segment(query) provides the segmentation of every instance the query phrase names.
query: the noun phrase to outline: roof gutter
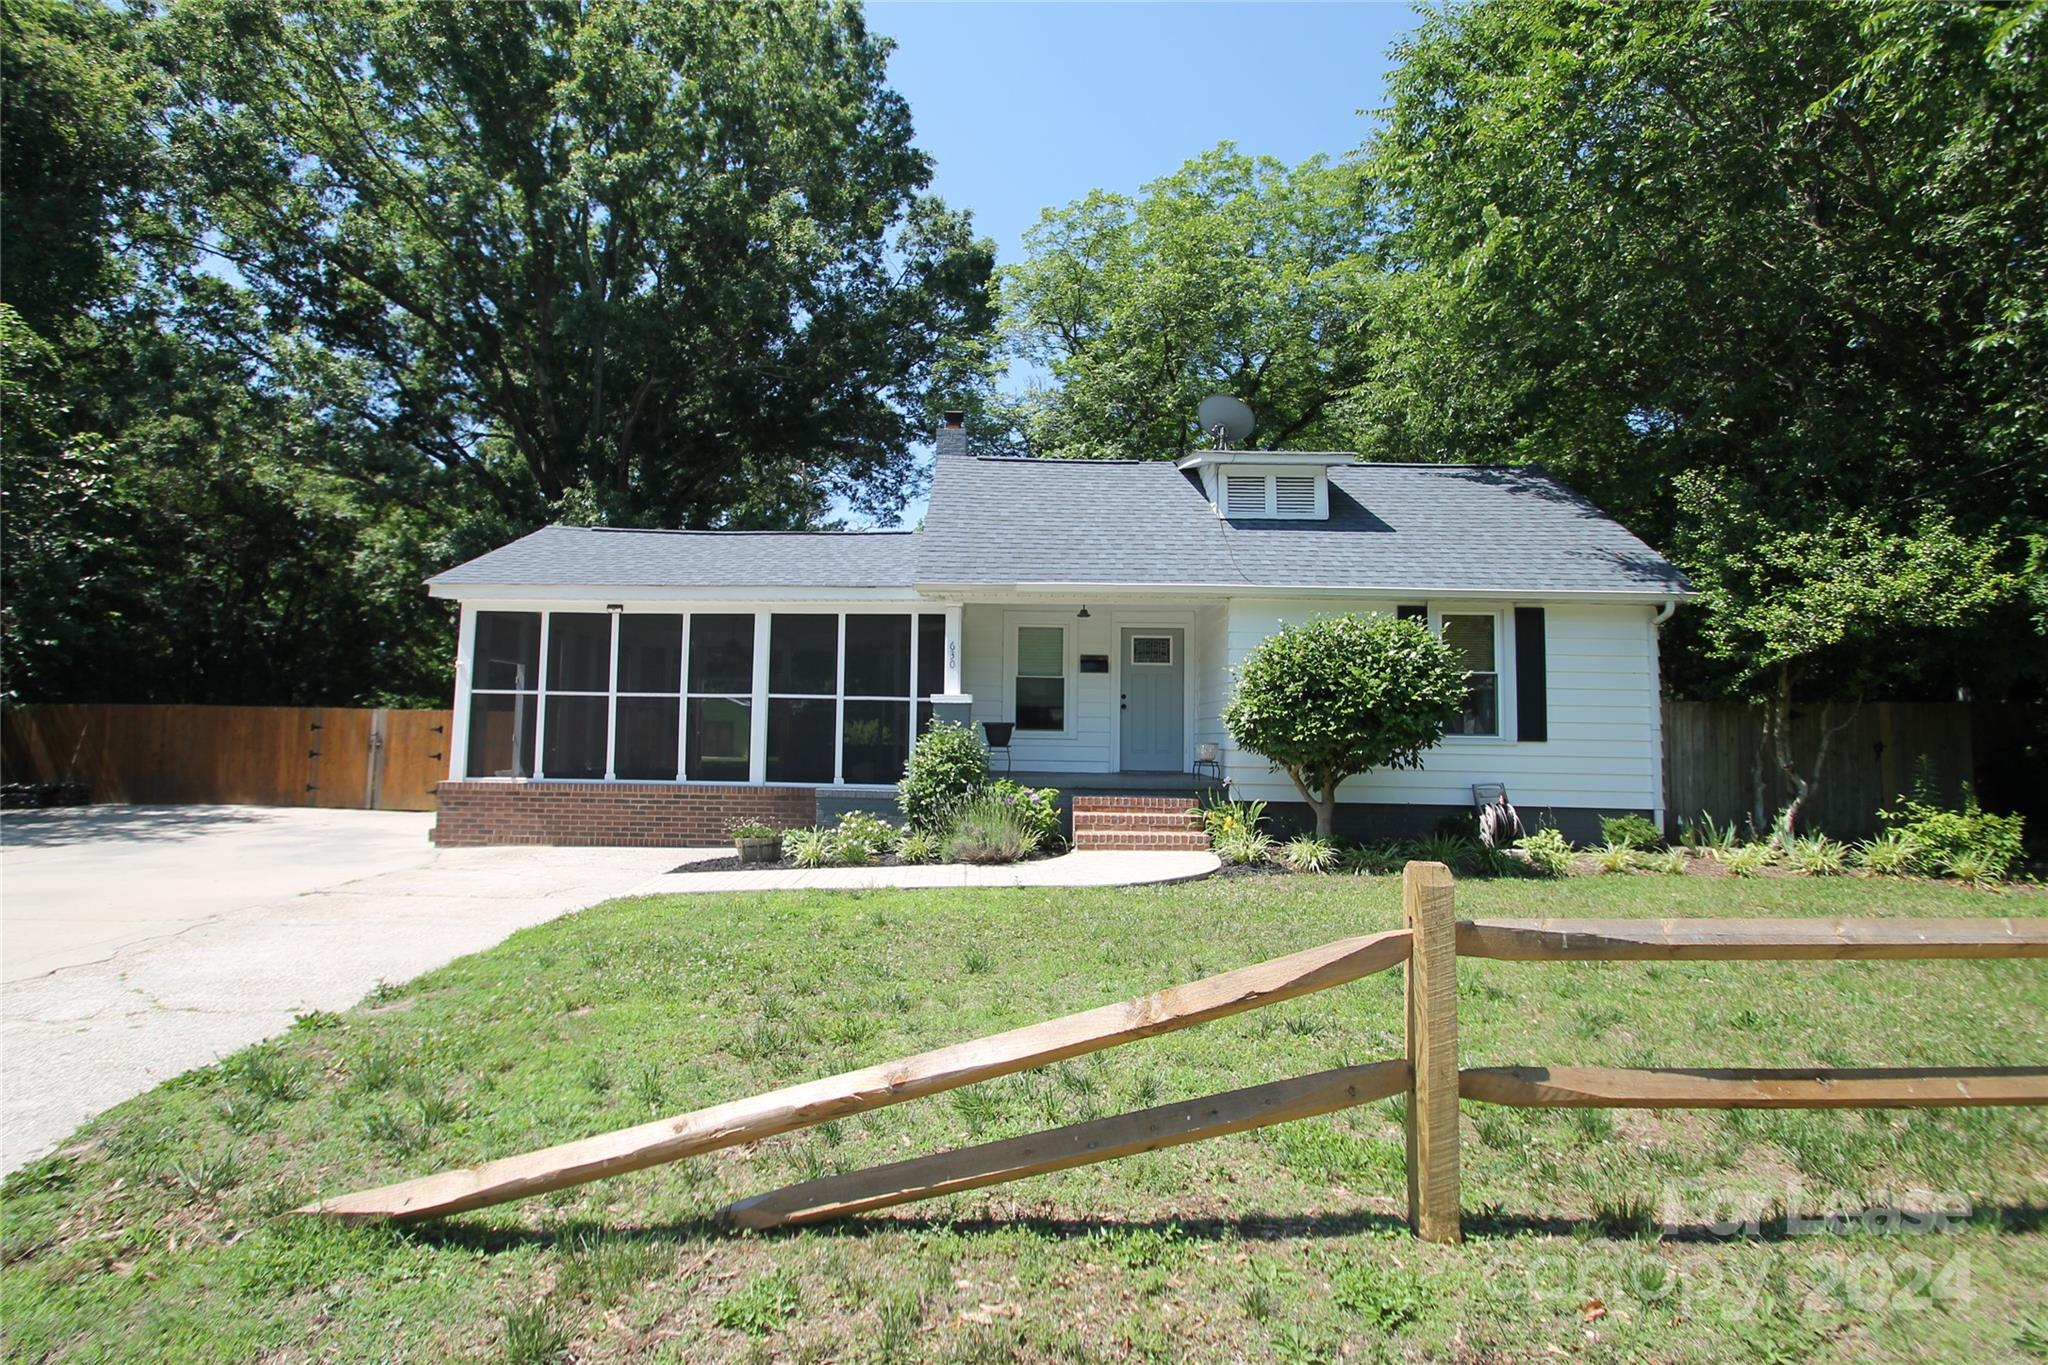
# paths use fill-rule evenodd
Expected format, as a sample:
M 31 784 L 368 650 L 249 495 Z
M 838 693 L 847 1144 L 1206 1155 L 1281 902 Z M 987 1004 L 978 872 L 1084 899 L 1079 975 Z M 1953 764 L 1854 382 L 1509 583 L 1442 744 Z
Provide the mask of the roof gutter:
M 1679 601 L 1699 595 L 1695 591 L 1539 590 L 1512 587 L 1464 588 L 1361 584 L 1331 585 L 1281 585 L 1241 583 L 1177 584 L 1097 582 L 952 583 L 922 582 L 916 585 L 920 594 L 970 597 L 977 593 L 1010 593 L 1036 595 L 1119 594 L 1163 596 L 1221 596 L 1289 598 L 1369 597 L 1387 601 L 1412 599 L 1546 601 L 1658 606 L 1663 611 L 1658 620 L 1667 619 Z

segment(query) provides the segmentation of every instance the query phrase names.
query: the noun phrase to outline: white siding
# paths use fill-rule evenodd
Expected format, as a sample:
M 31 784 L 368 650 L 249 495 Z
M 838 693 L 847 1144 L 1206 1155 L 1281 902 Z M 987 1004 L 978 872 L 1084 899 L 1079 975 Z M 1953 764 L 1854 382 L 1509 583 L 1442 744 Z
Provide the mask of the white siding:
M 1221 603 L 1201 607 L 1196 614 L 1196 625 L 1189 655 L 1195 674 L 1195 743 L 1213 743 L 1227 747 L 1229 740 L 1222 718 L 1232 687 L 1228 652 L 1229 609 Z
M 1116 627 L 1107 612 L 1094 612 L 1088 620 L 1075 619 L 1080 606 L 1043 609 L 969 603 L 963 610 L 963 688 L 973 696 L 973 721 L 1006 721 L 1013 718 L 1009 670 L 1013 656 L 1012 628 L 1018 622 L 1065 625 L 1070 631 L 1069 668 L 1081 653 L 1115 655 Z M 1069 680 L 1069 734 L 1015 734 L 1010 766 L 1019 771 L 1105 772 L 1113 770 L 1110 711 L 1114 703 L 1111 675 L 1071 674 Z
M 1367 774 L 1340 787 L 1340 801 L 1468 806 L 1472 782 L 1505 782 L 1515 803 L 1526 813 L 1552 806 L 1615 810 L 1661 808 L 1654 609 L 1644 606 L 1546 605 L 1549 740 L 1524 744 L 1511 739 L 1448 738 L 1427 754 L 1422 769 Z M 1283 623 L 1334 610 L 1392 612 L 1394 604 L 1234 599 L 1228 605 L 1227 664 L 1233 666 Z M 1240 799 L 1299 800 L 1293 784 L 1256 755 L 1238 751 L 1224 735 L 1225 769 Z M 1509 736 L 1513 733 L 1513 631 L 1502 629 L 1502 725 Z

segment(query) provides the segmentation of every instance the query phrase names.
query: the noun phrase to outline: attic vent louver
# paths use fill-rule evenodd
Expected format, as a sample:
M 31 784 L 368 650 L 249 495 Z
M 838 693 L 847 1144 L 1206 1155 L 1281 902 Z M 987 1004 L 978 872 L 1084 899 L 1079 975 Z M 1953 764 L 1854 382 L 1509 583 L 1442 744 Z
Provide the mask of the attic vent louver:
M 1275 508 L 1277 515 L 1284 517 L 1307 517 L 1316 514 L 1316 478 L 1312 476 L 1296 476 L 1282 475 L 1275 478 Z
M 1261 476 L 1225 475 L 1226 517 L 1258 517 L 1266 514 L 1266 478 Z

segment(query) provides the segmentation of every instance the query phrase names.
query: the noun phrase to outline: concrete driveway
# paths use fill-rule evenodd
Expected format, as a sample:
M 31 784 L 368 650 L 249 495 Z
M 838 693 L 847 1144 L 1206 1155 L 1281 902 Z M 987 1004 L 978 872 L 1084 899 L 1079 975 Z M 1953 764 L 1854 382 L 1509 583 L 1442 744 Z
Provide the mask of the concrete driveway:
M 630 891 L 681 861 L 681 850 L 497 848 L 436 851 L 427 841 L 429 814 L 232 807 L 101 806 L 0 815 L 0 1169 L 12 1169 L 49 1151 L 85 1119 L 168 1078 L 276 1033 L 309 1009 L 346 1009 L 381 981 L 400 981 L 494 944 L 513 931 Z

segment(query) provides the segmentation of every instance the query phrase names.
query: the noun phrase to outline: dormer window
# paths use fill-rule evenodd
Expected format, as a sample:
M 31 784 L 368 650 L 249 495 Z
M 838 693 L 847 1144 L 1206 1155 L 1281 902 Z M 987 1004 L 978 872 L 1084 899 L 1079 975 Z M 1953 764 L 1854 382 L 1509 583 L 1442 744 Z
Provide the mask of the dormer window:
M 1354 457 L 1341 453 L 1218 450 L 1197 452 L 1183 459 L 1177 467 L 1198 477 L 1218 515 L 1227 520 L 1327 520 L 1329 515 L 1329 468 L 1352 463 Z

